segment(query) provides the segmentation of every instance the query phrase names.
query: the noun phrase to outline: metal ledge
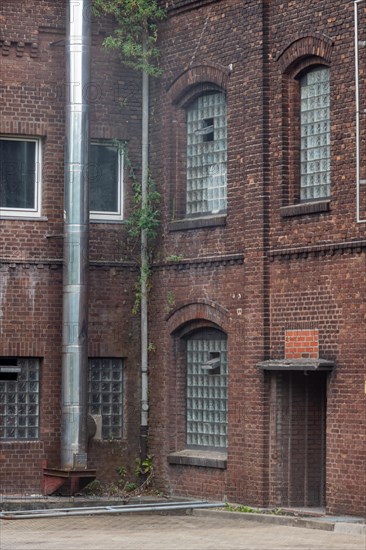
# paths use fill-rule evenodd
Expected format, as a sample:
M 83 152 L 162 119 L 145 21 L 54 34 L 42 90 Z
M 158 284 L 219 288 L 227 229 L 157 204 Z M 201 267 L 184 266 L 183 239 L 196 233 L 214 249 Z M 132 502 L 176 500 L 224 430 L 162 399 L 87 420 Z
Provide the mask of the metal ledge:
M 51 495 L 60 490 L 69 495 L 69 496 L 74 495 L 96 478 L 96 470 L 92 469 L 71 470 L 60 468 L 51 468 L 43 467 L 42 484 L 42 495 Z

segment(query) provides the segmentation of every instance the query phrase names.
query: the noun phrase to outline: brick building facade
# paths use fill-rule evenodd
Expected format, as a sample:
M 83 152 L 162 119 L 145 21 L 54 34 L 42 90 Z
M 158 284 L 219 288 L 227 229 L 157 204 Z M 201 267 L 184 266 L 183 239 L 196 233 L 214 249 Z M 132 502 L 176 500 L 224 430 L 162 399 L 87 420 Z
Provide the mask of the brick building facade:
M 157 484 L 170 493 L 200 497 L 224 498 L 253 505 L 290 506 L 326 506 L 329 513 L 365 514 L 365 355 L 366 199 L 364 186 L 366 126 L 362 113 L 356 128 L 355 29 L 354 9 L 356 5 L 359 27 L 360 114 L 364 109 L 366 3 L 322 0 L 315 5 L 310 2 L 211 0 L 177 0 L 167 3 L 167 17 L 160 28 L 162 78 L 152 82 L 150 159 L 152 171 L 161 193 L 161 226 L 155 253 L 150 300 L 150 340 L 154 345 L 149 360 L 150 409 L 149 416 L 149 448 L 155 459 Z M 16 143 L 29 140 L 42 154 L 42 205 L 33 219 L 7 209 L 1 218 L 1 357 L 20 371 L 3 372 L 8 394 L 13 394 L 32 358 L 40 363 L 39 434 L 28 439 L 20 425 L 0 442 L 4 490 L 35 489 L 40 481 L 42 460 L 56 466 L 59 452 L 60 349 L 64 103 L 59 85 L 64 79 L 63 37 L 65 13 L 51 2 L 4 2 L 0 21 L 2 93 L 0 136 L 10 152 Z M 136 275 L 134 251 L 122 221 L 93 219 L 91 226 L 89 325 L 89 355 L 93 360 L 105 359 L 104 373 L 112 359 L 123 361 L 123 436 L 107 440 L 108 434 L 90 442 L 89 461 L 108 480 L 117 466 L 138 454 L 139 392 L 139 322 L 131 313 Z M 92 143 L 113 148 L 116 139 L 127 143 L 131 160 L 138 160 L 140 132 L 139 88 L 133 76 L 99 46 L 107 29 L 93 25 Z M 124 219 L 129 214 L 129 182 L 124 174 Z M 12 416 L 12 402 L 6 401 L 7 415 Z
M 157 458 L 162 481 L 175 493 L 272 506 L 326 506 L 331 513 L 365 514 L 365 267 L 365 223 L 357 223 L 354 13 L 354 2 L 323 2 L 316 3 L 208 1 L 172 2 L 160 35 L 164 75 L 157 88 L 151 156 L 162 190 L 163 220 L 153 287 L 151 339 L 158 347 L 150 363 L 151 392 L 150 434 L 152 454 Z M 215 102 L 220 93 L 226 98 L 227 170 L 222 183 L 225 161 L 220 155 L 222 116 L 215 106 L 205 111 L 204 100 Z M 365 168 L 365 119 L 360 120 L 360 174 Z M 365 4 L 357 3 L 360 40 L 365 36 Z M 365 219 L 365 189 L 360 187 L 360 219 Z M 221 186 L 226 184 L 226 200 L 222 201 Z M 359 60 L 366 58 L 360 46 Z
M 58 467 L 60 459 L 63 221 L 65 116 L 65 97 L 68 91 L 65 82 L 65 50 L 66 2 L 30 1 L 16 3 L 10 0 L 2 2 L 0 10 L 1 46 L 1 100 L 0 131 L 2 162 L 0 293 L 1 305 L 0 367 L 2 371 L 2 420 L 0 450 L 2 491 L 16 493 L 41 493 L 42 466 Z M 90 367 L 103 372 L 92 376 L 89 400 L 94 394 L 107 401 L 90 403 L 90 410 L 100 417 L 104 413 L 102 437 L 91 441 L 88 452 L 90 467 L 98 469 L 98 476 L 106 480 L 116 479 L 115 469 L 124 463 L 133 465 L 139 449 L 139 376 L 139 320 L 131 315 L 137 271 L 133 246 L 124 223 L 118 220 L 106 220 L 95 212 L 90 225 L 89 322 L 89 345 Z M 101 47 L 108 28 L 102 30 L 94 25 L 92 35 L 92 72 L 90 88 L 85 91 L 90 101 L 91 141 L 94 145 L 91 176 L 98 182 L 97 152 L 106 145 L 115 155 L 114 140 L 127 143 L 132 163 L 140 157 L 140 91 L 134 75 L 122 68 L 118 58 Z M 19 156 L 28 138 L 40 153 L 37 159 L 42 177 L 39 181 L 40 207 L 35 213 L 25 204 L 12 204 L 12 196 L 4 181 L 17 182 L 17 162 L 26 172 L 29 159 Z M 30 381 L 21 362 L 24 357 L 36 364 L 35 395 L 30 396 Z M 111 377 L 130 399 L 112 403 Z M 130 198 L 126 170 L 118 183 L 124 186 L 124 216 L 128 215 Z M 29 431 L 28 424 L 32 412 L 34 427 Z M 9 364 L 22 372 L 8 372 Z M 112 373 L 116 364 L 119 375 Z M 110 386 L 101 388 L 104 382 Z

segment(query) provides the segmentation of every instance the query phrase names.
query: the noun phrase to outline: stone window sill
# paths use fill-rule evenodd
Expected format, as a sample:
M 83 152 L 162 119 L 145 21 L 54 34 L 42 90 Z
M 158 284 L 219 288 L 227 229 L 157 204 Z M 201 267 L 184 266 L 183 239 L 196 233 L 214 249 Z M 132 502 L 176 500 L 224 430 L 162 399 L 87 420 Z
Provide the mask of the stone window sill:
M 219 1 L 220 0 L 175 0 L 175 2 L 173 2 L 169 5 L 167 9 L 168 13 L 185 11 L 191 9 L 204 6 L 204 5 L 212 3 Z
M 171 221 L 168 225 L 169 231 L 178 231 L 211 227 L 222 226 L 226 226 L 226 214 L 221 214 L 215 215 L 193 218 L 188 218 L 177 220 Z
M 169 454 L 167 458 L 170 465 L 183 465 L 204 467 L 222 469 L 227 469 L 227 452 L 223 451 L 202 450 L 190 449 L 187 449 Z
M 34 216 L 35 217 L 29 216 L 25 216 L 21 215 L 17 216 L 16 214 L 12 215 L 9 215 L 5 216 L 0 214 L 0 219 L 6 221 L 6 220 L 19 221 L 43 222 L 47 222 L 48 221 L 48 217 L 44 216 L 38 216 L 40 217 Z
M 330 200 L 322 200 L 318 201 L 303 203 L 282 207 L 280 209 L 280 214 L 282 218 L 293 217 L 303 215 L 319 213 L 323 212 L 327 212 L 331 210 L 330 204 Z

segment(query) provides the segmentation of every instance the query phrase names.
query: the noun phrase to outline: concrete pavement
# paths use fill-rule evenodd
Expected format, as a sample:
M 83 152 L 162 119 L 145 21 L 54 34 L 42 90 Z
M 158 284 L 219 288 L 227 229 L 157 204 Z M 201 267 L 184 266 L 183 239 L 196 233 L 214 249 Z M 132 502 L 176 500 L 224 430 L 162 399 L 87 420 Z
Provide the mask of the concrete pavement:
M 0 550 L 171 550 L 333 550 L 366 550 L 366 539 L 364 535 L 338 533 L 340 532 L 286 526 L 247 520 L 240 521 L 225 514 L 198 513 L 181 515 L 130 514 L 21 520 L 2 520 L 0 527 Z

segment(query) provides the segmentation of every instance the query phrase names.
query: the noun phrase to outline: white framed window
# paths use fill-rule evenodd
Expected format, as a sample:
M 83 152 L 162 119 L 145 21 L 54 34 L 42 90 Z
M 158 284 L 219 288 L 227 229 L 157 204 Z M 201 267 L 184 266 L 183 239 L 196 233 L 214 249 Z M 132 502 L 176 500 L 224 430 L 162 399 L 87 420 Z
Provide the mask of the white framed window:
M 90 189 L 90 219 L 101 221 L 119 221 L 123 220 L 123 152 L 119 147 L 112 144 L 104 143 L 92 143 L 90 153 L 89 173 Z
M 205 329 L 197 332 L 187 339 L 187 367 L 186 398 L 186 443 L 188 447 L 216 448 L 223 449 L 227 447 L 228 376 L 227 349 L 227 338 L 225 334 L 215 329 Z
M 102 439 L 106 439 L 115 438 L 120 439 L 123 435 L 123 360 L 116 358 L 89 358 L 88 393 L 89 396 L 88 401 L 89 412 L 92 416 L 101 418 L 101 435 Z
M 39 439 L 39 401 L 40 369 L 39 360 L 32 358 L 0 358 L 0 439 L 7 439 L 11 440 L 24 439 Z
M 315 200 L 330 197 L 330 179 L 331 175 L 330 166 L 330 84 L 329 67 L 319 66 L 309 70 L 300 77 L 300 115 L 301 141 L 300 150 L 301 158 L 300 197 L 301 201 Z
M 224 93 L 217 92 L 215 93 L 207 93 L 197 98 L 187 109 L 187 140 L 186 215 L 192 215 L 213 214 L 226 211 L 227 199 L 227 131 L 226 98 Z
M 0 136 L 0 217 L 40 217 L 41 213 L 41 179 L 42 155 L 41 140 L 36 138 L 16 136 L 18 137 Z

